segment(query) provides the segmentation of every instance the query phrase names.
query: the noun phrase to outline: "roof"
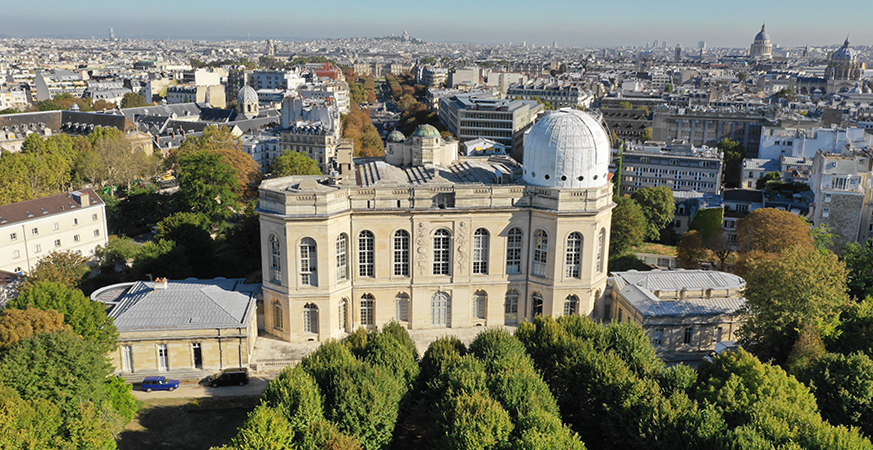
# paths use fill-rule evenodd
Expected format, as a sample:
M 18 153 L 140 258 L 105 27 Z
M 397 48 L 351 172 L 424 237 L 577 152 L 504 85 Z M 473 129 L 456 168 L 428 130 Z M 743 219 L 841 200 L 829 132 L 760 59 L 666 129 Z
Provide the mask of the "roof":
M 662 299 L 655 295 L 655 291 L 668 291 L 677 292 L 684 289 L 693 290 L 715 289 L 736 291 L 745 287 L 745 282 L 741 277 L 724 272 L 696 270 L 655 270 L 647 272 L 628 271 L 614 273 L 615 286 L 620 296 L 646 317 L 673 317 L 733 314 L 745 303 L 745 298 L 738 296 L 702 298 Z
M 81 194 L 89 194 L 89 206 L 100 205 L 104 203 L 92 188 L 86 188 L 79 191 L 66 193 L 0 206 L 0 226 L 4 226 L 20 222 L 24 222 L 36 218 L 41 218 L 62 213 L 78 208 L 83 208 L 78 198 Z
M 243 279 L 215 279 L 207 280 L 189 279 L 182 281 L 168 281 L 166 289 L 155 289 L 155 282 L 138 282 L 113 285 L 94 292 L 90 298 L 109 304 L 111 308 L 108 314 L 112 317 L 119 332 L 194 329 L 246 328 L 253 316 L 257 294 L 260 290 L 260 285 L 252 284 L 245 284 Z
M 486 184 L 497 184 L 497 174 L 509 176 L 515 161 L 507 157 L 493 156 L 491 157 L 468 157 L 455 161 L 448 167 L 441 167 L 432 165 L 399 167 L 389 164 L 382 160 L 363 161 L 356 165 L 359 186 L 387 185 L 410 185 L 471 183 Z
M 736 189 L 727 189 L 724 193 L 724 202 L 740 202 L 761 203 L 763 200 L 762 194 L 760 190 Z

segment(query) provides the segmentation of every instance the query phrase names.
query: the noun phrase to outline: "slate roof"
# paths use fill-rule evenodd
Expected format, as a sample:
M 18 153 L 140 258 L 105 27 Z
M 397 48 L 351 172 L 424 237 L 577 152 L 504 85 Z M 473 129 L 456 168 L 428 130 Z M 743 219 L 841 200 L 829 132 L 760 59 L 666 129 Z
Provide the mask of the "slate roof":
M 33 219 L 46 217 L 55 214 L 63 213 L 76 208 L 83 208 L 72 193 L 65 193 L 46 197 L 10 204 L 0 206 L 0 226 L 4 226 L 18 222 L 24 222 Z M 90 187 L 76 191 L 89 195 L 89 206 L 99 205 L 103 203 L 102 199 Z
M 109 315 L 113 318 L 116 326 L 120 332 L 195 329 L 215 329 L 247 327 L 253 318 L 253 312 L 256 305 L 256 295 L 260 290 L 260 284 L 245 284 L 243 279 L 218 279 L 204 280 L 190 279 L 181 281 L 168 281 L 166 289 L 154 289 L 155 282 L 138 282 L 106 287 L 92 294 L 92 299 L 111 305 Z M 118 289 L 127 285 L 127 289 Z
M 480 157 L 466 157 L 453 162 L 448 168 L 431 165 L 397 167 L 380 160 L 373 160 L 356 162 L 356 167 L 358 178 L 358 185 L 364 187 L 384 184 L 391 185 L 420 185 L 455 184 L 462 183 L 497 184 L 497 173 L 502 176 L 511 174 L 514 161 L 507 157 L 493 156 L 488 158 Z
M 614 273 L 615 287 L 620 295 L 645 317 L 677 317 L 711 315 L 734 314 L 745 302 L 744 297 L 723 297 L 672 299 L 661 299 L 655 295 L 654 291 L 671 291 L 711 289 L 742 289 L 746 283 L 741 277 L 724 272 L 696 270 L 673 270 L 667 271 L 655 270 L 644 272 L 631 271 Z

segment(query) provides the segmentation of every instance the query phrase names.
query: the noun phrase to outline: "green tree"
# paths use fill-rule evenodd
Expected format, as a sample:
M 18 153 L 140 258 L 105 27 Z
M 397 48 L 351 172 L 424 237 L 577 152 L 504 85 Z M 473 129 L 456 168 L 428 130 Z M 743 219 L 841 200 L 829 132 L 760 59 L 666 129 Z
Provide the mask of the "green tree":
M 847 281 L 850 295 L 858 299 L 862 299 L 867 297 L 873 295 L 873 239 L 869 239 L 863 243 L 857 242 L 852 242 L 845 245 L 840 251 L 839 259 L 846 265 L 849 272 Z
M 94 343 L 105 354 L 115 348 L 118 333 L 112 319 L 105 312 L 102 304 L 91 300 L 80 291 L 55 282 L 41 282 L 25 288 L 17 298 L 10 300 L 8 307 L 22 309 L 32 307 L 44 310 L 56 310 L 64 315 L 64 323 L 70 326 L 75 333 Z
M 207 150 L 199 150 L 184 154 L 179 161 L 179 171 L 178 176 L 180 187 L 178 194 L 185 205 L 195 212 L 203 213 L 213 219 L 230 217 L 238 207 L 238 199 L 239 181 L 236 170 L 230 165 L 223 161 L 220 154 Z
M 469 395 L 462 395 L 454 398 L 451 407 L 451 415 L 453 422 L 448 434 L 449 449 L 497 449 L 506 447 L 513 425 L 507 412 L 502 408 L 500 404 L 485 394 L 477 392 Z
M 756 180 L 755 189 L 761 190 L 765 188 L 769 181 L 778 181 L 782 179 L 782 174 L 779 172 L 769 172 L 762 177 Z
M 741 313 L 748 318 L 739 330 L 744 346 L 763 359 L 775 361 L 780 364 L 785 362 L 804 322 L 815 324 L 827 336 L 833 334 L 840 312 L 850 304 L 846 291 L 846 268 L 833 254 L 825 254 L 808 247 L 796 245 L 774 257 L 758 258 L 750 261 L 745 275 L 746 285 L 745 293 L 746 301 Z
M 646 127 L 644 131 L 642 136 L 641 137 L 641 141 L 646 142 L 651 141 L 653 138 L 653 131 L 652 127 Z
M 741 82 L 745 81 L 749 78 L 749 74 L 748 73 L 743 71 L 744 72 L 739 72 L 737 75 L 737 79 Z
M 645 238 L 651 240 L 655 240 L 659 239 L 661 230 L 673 222 L 674 218 L 675 206 L 673 194 L 669 187 L 665 186 L 657 187 L 645 187 L 634 192 L 630 197 L 639 204 L 646 219 L 646 231 Z
M 868 297 L 861 302 L 851 304 L 842 314 L 836 332 L 829 338 L 827 348 L 832 351 L 848 355 L 854 352 L 860 352 L 873 357 L 873 301 Z
M 745 147 L 737 141 L 726 138 L 716 144 L 716 148 L 723 154 L 724 174 L 725 187 L 734 188 L 740 187 L 742 171 L 742 162 L 745 155 Z
M 274 177 L 281 177 L 295 175 L 323 175 L 319 167 L 317 161 L 310 157 L 302 153 L 296 152 L 291 150 L 287 150 L 274 161 L 271 171 Z
M 121 102 L 121 108 L 134 108 L 147 106 L 145 99 L 140 95 L 136 93 L 131 92 L 124 95 Z
M 65 251 L 63 252 L 53 252 L 46 256 L 38 260 L 36 267 L 32 270 L 27 279 L 26 285 L 29 286 L 45 282 L 50 282 L 59 283 L 69 288 L 78 288 L 84 280 L 84 277 L 91 271 L 87 264 L 87 259 L 80 255 L 72 251 Z
M 178 150 L 171 155 L 170 163 L 181 162 L 186 156 L 199 151 L 206 151 L 219 155 L 222 161 L 233 168 L 237 181 L 233 191 L 241 198 L 255 198 L 257 194 L 257 189 L 261 179 L 260 167 L 249 154 L 242 150 L 242 141 L 232 133 L 230 128 L 223 126 L 209 126 L 204 129 L 203 135 L 186 139 Z
M 552 110 L 556 109 L 554 107 L 549 101 L 545 100 L 538 96 L 536 96 L 532 99 L 543 105 L 545 110 Z
M 822 417 L 832 424 L 858 427 L 868 436 L 873 435 L 873 360 L 867 355 L 860 353 L 846 355 L 830 353 L 814 362 L 808 369 L 801 372 L 797 377 L 808 385 L 814 394 Z
M 618 256 L 627 252 L 633 248 L 642 244 L 646 233 L 646 218 L 640 205 L 630 197 L 626 196 L 616 196 L 614 200 L 617 205 L 613 210 L 612 215 L 609 249 L 610 255 Z

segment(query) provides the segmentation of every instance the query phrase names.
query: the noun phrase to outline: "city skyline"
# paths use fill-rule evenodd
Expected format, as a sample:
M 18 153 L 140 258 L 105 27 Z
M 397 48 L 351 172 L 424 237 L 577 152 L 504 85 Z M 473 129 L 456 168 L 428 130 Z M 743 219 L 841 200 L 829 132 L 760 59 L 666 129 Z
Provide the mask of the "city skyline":
M 600 47 L 643 46 L 655 40 L 667 41 L 669 46 L 696 47 L 698 41 L 706 41 L 709 47 L 746 47 L 765 22 L 773 43 L 783 47 L 840 45 L 848 34 L 854 45 L 870 45 L 873 40 L 873 30 L 864 26 L 863 15 L 851 15 L 844 12 L 866 7 L 860 0 L 845 1 L 838 10 L 822 10 L 820 3 L 807 0 L 794 1 L 788 9 L 785 4 L 766 4 L 744 0 L 732 3 L 728 10 L 721 4 L 672 0 L 660 3 L 656 9 L 641 0 L 627 0 L 619 9 L 607 4 L 579 4 L 556 0 L 548 0 L 533 5 L 515 0 L 500 2 L 490 0 L 473 3 L 449 0 L 440 3 L 438 8 L 378 8 L 370 3 L 341 0 L 313 3 L 292 4 L 271 0 L 258 2 L 256 6 L 245 8 L 226 0 L 198 1 L 181 4 L 158 0 L 150 4 L 151 14 L 130 10 L 130 3 L 96 0 L 87 7 L 58 0 L 43 0 L 40 8 L 20 4 L 6 8 L 7 23 L 0 35 L 8 37 L 37 37 L 106 38 L 108 28 L 113 27 L 118 38 L 173 39 L 321 39 L 399 35 L 404 28 L 414 37 L 428 41 L 485 44 L 519 44 Z M 44 11 L 53 11 L 47 18 Z

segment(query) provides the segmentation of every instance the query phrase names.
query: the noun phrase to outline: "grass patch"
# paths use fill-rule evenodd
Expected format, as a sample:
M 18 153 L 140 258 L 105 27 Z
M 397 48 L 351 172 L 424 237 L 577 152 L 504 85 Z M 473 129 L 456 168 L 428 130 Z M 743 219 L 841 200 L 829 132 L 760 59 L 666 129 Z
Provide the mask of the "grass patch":
M 674 256 L 674 258 L 677 254 L 675 246 L 663 245 L 664 244 L 652 243 L 646 242 L 641 245 L 634 248 L 633 253 L 648 253 L 661 255 Z
M 119 450 L 173 449 L 178 450 L 203 450 L 226 444 L 232 438 L 259 401 L 259 395 L 248 397 L 222 397 L 187 399 L 151 399 L 143 401 L 143 408 L 119 436 L 117 441 Z

